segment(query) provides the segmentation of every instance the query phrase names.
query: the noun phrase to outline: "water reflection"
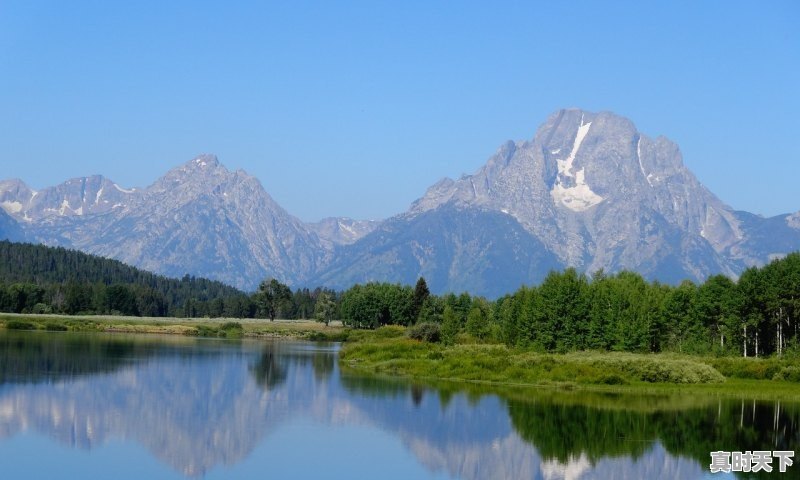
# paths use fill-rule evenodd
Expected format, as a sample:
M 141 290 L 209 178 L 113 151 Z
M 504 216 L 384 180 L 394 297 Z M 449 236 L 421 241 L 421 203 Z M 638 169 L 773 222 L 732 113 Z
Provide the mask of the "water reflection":
M 354 425 L 378 429 L 395 437 L 430 474 L 470 479 L 517 478 L 697 478 L 707 471 L 710 450 L 793 450 L 800 444 L 798 405 L 684 396 L 628 396 L 536 390 L 511 390 L 493 393 L 473 387 L 465 391 L 449 385 L 427 386 L 340 373 L 335 360 L 336 346 L 305 343 L 201 340 L 181 338 L 15 333 L 0 333 L 0 442 L 13 442 L 18 433 L 39 432 L 75 448 L 90 450 L 115 438 L 138 443 L 182 476 L 201 477 L 219 466 L 259 461 L 252 452 L 283 425 L 298 419 L 311 422 L 317 430 Z M 331 451 L 338 456 L 353 455 L 353 461 L 366 461 L 343 446 Z

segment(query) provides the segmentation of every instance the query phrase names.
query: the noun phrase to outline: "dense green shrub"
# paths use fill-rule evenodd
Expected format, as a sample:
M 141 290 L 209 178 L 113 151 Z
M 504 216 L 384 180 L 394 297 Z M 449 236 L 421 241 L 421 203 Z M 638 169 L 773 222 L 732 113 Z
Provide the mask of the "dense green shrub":
M 800 367 L 796 366 L 787 366 L 782 368 L 779 372 L 774 375 L 772 379 L 777 380 L 793 382 L 800 382 Z
M 6 323 L 6 328 L 10 330 L 36 330 L 36 326 L 32 323 L 18 320 L 11 320 Z
M 634 379 L 650 383 L 717 383 L 724 382 L 724 376 L 708 364 L 688 360 L 654 357 L 650 358 L 639 355 L 616 355 L 612 357 L 598 355 L 585 360 L 579 359 L 578 362 L 584 362 L 610 372 L 618 372 Z
M 438 343 L 441 339 L 441 329 L 439 324 L 431 322 L 423 322 L 408 329 L 407 336 L 412 339 L 432 343 Z
M 351 334 L 352 330 L 349 329 L 340 330 L 338 331 L 330 332 L 324 331 L 326 332 L 312 332 L 307 335 L 306 339 L 312 341 L 335 342 L 344 342 L 348 340 Z
M 716 358 L 708 361 L 708 363 L 725 376 L 733 378 L 752 379 L 762 380 L 765 379 L 771 379 L 780 372 L 783 366 L 779 360 L 775 359 L 749 358 L 735 357 L 729 357 L 725 358 Z
M 218 336 L 218 329 L 207 325 L 197 325 L 194 333 L 196 336 L 205 337 L 214 337 Z
M 51 306 L 44 303 L 36 303 L 32 308 L 30 313 L 37 314 L 47 314 L 52 313 L 52 308 Z
M 405 328 L 398 326 L 386 326 L 378 328 L 372 334 L 374 338 L 383 339 L 395 338 L 402 337 L 405 332 Z
M 244 330 L 242 325 L 238 322 L 226 322 L 220 326 L 218 333 L 220 337 L 229 338 L 239 338 L 243 336 Z
M 609 373 L 604 375 L 600 377 L 596 383 L 608 385 L 624 385 L 629 383 L 627 379 L 618 374 L 613 373 Z

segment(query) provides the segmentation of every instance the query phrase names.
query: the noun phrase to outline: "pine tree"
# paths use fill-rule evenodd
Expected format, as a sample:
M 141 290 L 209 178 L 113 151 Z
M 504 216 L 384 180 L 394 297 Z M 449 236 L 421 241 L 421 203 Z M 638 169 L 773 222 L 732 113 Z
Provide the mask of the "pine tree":
M 424 277 L 420 277 L 416 283 L 412 299 L 411 314 L 412 322 L 415 322 L 419 320 L 420 313 L 425 303 L 430 296 L 430 292 Z

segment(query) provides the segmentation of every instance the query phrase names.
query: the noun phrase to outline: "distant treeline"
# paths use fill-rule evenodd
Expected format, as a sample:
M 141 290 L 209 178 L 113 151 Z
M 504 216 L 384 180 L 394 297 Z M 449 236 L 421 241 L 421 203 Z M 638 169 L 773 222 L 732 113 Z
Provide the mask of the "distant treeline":
M 0 311 L 16 313 L 101 314 L 141 316 L 267 318 L 269 313 L 263 300 L 263 291 L 249 294 L 219 282 L 187 275 L 180 279 L 169 278 L 144 271 L 117 261 L 62 248 L 0 241 Z M 274 312 L 281 318 L 312 318 L 319 290 L 301 289 L 273 301 Z
M 465 294 L 432 295 L 422 277 L 414 287 L 385 283 L 358 284 L 341 293 L 320 289 L 290 289 L 276 280 L 266 280 L 250 295 L 218 282 L 187 276 L 179 280 L 151 274 L 119 262 L 65 249 L 2 241 L 0 245 L 0 311 L 25 313 L 116 314 L 148 316 L 316 319 L 327 321 L 337 317 L 352 328 L 374 328 L 384 325 L 421 325 L 413 334 L 423 338 L 453 342 L 461 338 L 500 342 L 547 352 L 563 352 L 588 349 L 637 352 L 672 352 L 761 356 L 800 351 L 798 328 L 800 313 L 800 253 L 794 253 L 760 268 L 748 268 L 736 282 L 719 274 L 698 285 L 688 280 L 677 286 L 645 281 L 638 273 L 623 272 L 608 276 L 600 271 L 589 277 L 572 269 L 550 273 L 539 286 L 527 286 L 494 301 Z
M 791 352 L 800 354 L 798 323 L 800 315 L 800 253 L 793 253 L 764 267 L 747 269 L 736 282 L 722 275 L 712 276 L 700 285 L 687 281 L 675 286 L 646 281 L 638 273 L 626 272 L 610 275 L 600 272 L 588 277 L 571 268 L 561 272 L 551 272 L 539 286 L 523 287 L 516 292 L 492 302 L 466 294 L 438 296 L 430 295 L 422 278 L 415 287 L 373 283 L 353 286 L 342 295 L 339 312 L 346 325 L 358 328 L 374 328 L 386 324 L 417 325 L 410 335 L 435 341 L 454 342 L 460 335 L 483 341 L 496 341 L 546 352 L 563 352 L 591 349 L 610 351 L 649 352 L 673 351 L 686 353 L 761 356 Z

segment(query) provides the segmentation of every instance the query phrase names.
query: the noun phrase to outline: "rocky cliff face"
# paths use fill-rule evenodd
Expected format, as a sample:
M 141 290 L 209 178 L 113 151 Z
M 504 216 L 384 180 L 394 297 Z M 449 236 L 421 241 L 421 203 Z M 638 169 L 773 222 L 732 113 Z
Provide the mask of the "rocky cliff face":
M 631 121 L 609 113 L 595 114 L 578 110 L 563 110 L 549 117 L 530 141 L 504 144 L 485 166 L 473 175 L 439 182 L 411 206 L 411 213 L 426 211 L 444 204 L 481 207 L 510 215 L 554 253 L 561 262 L 585 271 L 634 269 L 648 276 L 671 280 L 685 277 L 698 279 L 717 272 L 732 274 L 737 270 L 736 262 L 721 255 L 724 250 L 742 239 L 742 231 L 734 212 L 703 187 L 684 166 L 677 146 L 663 137 L 652 139 L 637 131 Z
M 290 283 L 348 288 L 353 283 L 373 280 L 412 283 L 423 274 L 436 292 L 467 289 L 474 293 L 494 296 L 540 280 L 550 268 L 573 266 L 584 272 L 634 270 L 659 281 L 701 280 L 714 273 L 734 276 L 748 266 L 762 264 L 800 248 L 800 213 L 767 218 L 734 210 L 710 193 L 683 164 L 679 147 L 664 137 L 652 138 L 638 131 L 631 121 L 608 112 L 595 113 L 570 108 L 551 115 L 529 141 L 504 143 L 480 170 L 457 180 L 445 179 L 435 184 L 405 212 L 382 223 L 336 217 L 305 225 L 274 202 L 256 179 L 241 171 L 229 172 L 212 156 L 202 156 L 176 168 L 145 189 L 126 189 L 100 176 L 73 179 L 61 185 L 36 192 L 17 179 L 0 182 L 0 206 L 18 222 L 31 240 L 74 247 L 168 275 L 203 275 L 249 289 L 268 275 Z
M 676 283 L 684 279 L 702 280 L 712 274 L 721 273 L 734 276 L 747 266 L 761 264 L 800 247 L 800 222 L 798 214 L 767 219 L 730 208 L 705 188 L 683 164 L 679 147 L 664 137 L 652 138 L 637 131 L 632 122 L 608 112 L 594 113 L 574 109 L 560 111 L 548 118 L 531 141 L 505 143 L 477 173 L 456 180 L 444 179 L 435 184 L 403 214 L 389 221 L 398 232 L 412 229 L 419 215 L 453 215 L 444 206 L 454 207 L 463 212 L 482 211 L 506 215 L 516 221 L 540 248 L 535 253 L 545 252 L 552 257 L 548 265 L 568 265 L 587 272 L 635 270 L 649 278 Z M 358 265 L 386 264 L 369 260 L 386 254 L 377 248 L 371 234 L 346 249 L 348 256 L 360 259 Z M 481 255 L 458 260 L 452 271 L 464 272 L 482 261 Z M 481 271 L 482 284 L 497 284 L 503 281 L 502 273 L 494 275 Z M 321 277 L 336 285 L 344 285 L 354 276 L 348 273 L 339 281 L 336 274 Z M 507 249 L 501 258 L 520 258 Z M 464 281 L 453 275 L 445 285 Z M 478 222 L 473 225 L 477 231 L 488 228 Z M 479 293 L 492 294 L 491 289 L 482 288 Z M 369 268 L 359 278 L 370 278 Z M 534 281 L 538 275 L 529 275 L 529 281 Z

